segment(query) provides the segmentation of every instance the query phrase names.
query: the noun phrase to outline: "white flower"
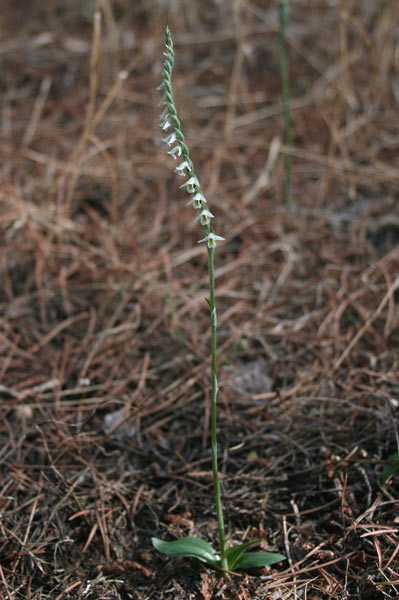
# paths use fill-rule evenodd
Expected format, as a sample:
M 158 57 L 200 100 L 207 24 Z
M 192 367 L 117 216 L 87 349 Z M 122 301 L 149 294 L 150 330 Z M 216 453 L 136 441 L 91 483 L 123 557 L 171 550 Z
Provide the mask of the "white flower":
M 163 124 L 161 124 L 162 130 L 166 130 L 173 125 L 172 124 L 170 121 L 168 115 L 165 119 Z
M 204 225 L 209 225 L 210 223 L 210 219 L 214 217 L 214 215 L 207 209 L 205 209 L 201 211 L 201 213 L 195 218 L 194 222 L 200 220 L 201 224 Z
M 209 248 L 213 248 L 216 247 L 216 240 L 222 240 L 226 239 L 213 233 L 209 233 L 209 234 L 198 242 L 199 243 L 206 241 Z
M 192 176 L 189 180 L 180 186 L 178 187 L 182 188 L 186 186 L 188 193 L 195 193 L 197 188 L 199 187 L 199 182 L 196 176 Z
M 166 107 L 163 111 L 159 117 L 160 122 L 161 121 L 166 119 L 169 115 L 169 107 Z
M 185 176 L 185 169 L 190 169 L 190 166 L 187 161 L 183 161 L 180 165 L 177 166 L 175 170 L 175 171 L 180 174 L 178 175 Z
M 168 146 L 171 146 L 177 139 L 175 134 L 174 132 L 168 136 L 167 137 L 162 139 L 163 142 L 167 143 Z
M 182 150 L 180 146 L 181 145 L 177 145 L 170 151 L 168 151 L 168 155 L 169 153 L 176 161 L 176 157 L 182 155 Z
M 187 202 L 187 206 L 191 204 L 197 209 L 202 209 L 203 204 L 206 204 L 207 202 L 205 198 L 201 192 L 197 192 L 192 199 L 191 199 Z

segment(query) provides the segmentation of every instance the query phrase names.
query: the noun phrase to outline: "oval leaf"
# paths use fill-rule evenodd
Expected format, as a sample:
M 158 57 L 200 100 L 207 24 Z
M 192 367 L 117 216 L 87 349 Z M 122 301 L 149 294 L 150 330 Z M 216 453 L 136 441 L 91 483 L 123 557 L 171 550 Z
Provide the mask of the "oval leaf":
M 261 538 L 257 540 L 250 541 L 228 549 L 227 548 L 226 555 L 229 570 L 234 570 L 237 563 L 244 553 L 252 546 L 262 541 Z
M 168 556 L 185 557 L 189 557 L 196 558 L 201 561 L 206 563 L 217 564 L 219 561 L 219 557 L 211 545 L 207 542 L 199 538 L 189 536 L 173 541 L 167 542 L 153 536 L 152 541 L 153 546 L 160 552 Z
M 278 553 L 268 552 L 263 552 L 250 552 L 242 556 L 237 562 L 235 566 L 236 569 L 245 569 L 268 566 L 286 559 L 284 555 Z

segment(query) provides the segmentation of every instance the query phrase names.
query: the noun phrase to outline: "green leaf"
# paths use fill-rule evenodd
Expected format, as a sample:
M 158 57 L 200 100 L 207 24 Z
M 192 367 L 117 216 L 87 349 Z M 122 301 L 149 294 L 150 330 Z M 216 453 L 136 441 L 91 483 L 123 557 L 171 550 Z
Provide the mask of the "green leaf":
M 268 566 L 286 559 L 284 555 L 278 553 L 268 552 L 250 552 L 240 557 L 235 566 L 236 569 L 245 569 Z
M 240 558 L 244 555 L 248 548 L 262 541 L 261 538 L 257 540 L 253 540 L 227 549 L 226 554 L 229 570 L 234 570 L 235 567 Z
M 396 453 L 388 457 L 387 461 L 380 476 L 380 481 L 381 485 L 384 485 L 387 479 L 394 473 L 399 470 L 399 453 Z
M 219 561 L 219 557 L 211 545 L 204 540 L 194 537 L 186 537 L 173 541 L 169 542 L 153 537 L 152 539 L 152 543 L 156 550 L 166 555 L 180 557 L 189 557 L 196 558 L 201 561 L 206 563 L 217 564 Z

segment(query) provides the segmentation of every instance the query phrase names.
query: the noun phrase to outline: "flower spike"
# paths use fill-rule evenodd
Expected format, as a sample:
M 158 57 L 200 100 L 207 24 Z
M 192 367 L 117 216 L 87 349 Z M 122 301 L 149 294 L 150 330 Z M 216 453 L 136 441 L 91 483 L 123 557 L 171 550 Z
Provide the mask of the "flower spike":
M 161 140 L 166 143 L 169 148 L 167 152 L 175 161 L 179 156 L 183 160 L 174 170 L 182 177 L 186 176 L 188 180 L 179 187 L 186 190 L 192 196 L 186 205 L 192 205 L 198 212 L 195 221 L 199 221 L 204 228 L 206 236 L 202 241 L 206 241 L 209 248 L 215 248 L 217 240 L 223 240 L 223 238 L 215 234 L 210 232 L 210 227 L 211 219 L 215 216 L 207 209 L 207 201 L 201 190 L 199 181 L 194 171 L 194 167 L 189 155 L 189 151 L 185 141 L 177 111 L 174 102 L 171 79 L 174 61 L 174 52 L 172 40 L 169 29 L 167 26 L 165 48 L 163 53 L 164 57 L 162 72 L 162 82 L 158 88 L 162 92 L 160 122 L 162 130 L 165 131 L 172 127 L 172 132 Z

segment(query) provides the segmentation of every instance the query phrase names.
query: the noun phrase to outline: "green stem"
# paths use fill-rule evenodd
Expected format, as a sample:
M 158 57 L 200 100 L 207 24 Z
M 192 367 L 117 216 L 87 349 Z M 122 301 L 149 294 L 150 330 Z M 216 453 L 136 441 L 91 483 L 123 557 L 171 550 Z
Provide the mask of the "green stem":
M 285 161 L 285 172 L 283 190 L 283 196 L 286 207 L 291 207 L 291 190 L 292 168 L 292 154 L 291 150 L 292 144 L 292 122 L 290 102 L 290 89 L 288 63 L 287 52 L 286 32 L 288 17 L 288 8 L 289 0 L 279 0 L 280 37 L 279 50 L 279 57 L 282 83 L 283 101 L 283 106 L 285 125 L 285 144 L 286 148 Z
M 212 377 L 211 400 L 211 436 L 212 466 L 216 508 L 222 568 L 227 571 L 228 567 L 226 555 L 226 543 L 224 522 L 220 483 L 218 471 L 217 436 L 217 394 L 218 390 L 217 377 L 217 341 L 216 337 L 217 331 L 217 320 L 215 298 L 214 256 L 214 248 L 208 248 L 209 276 L 210 290 L 211 330 L 211 367 Z

